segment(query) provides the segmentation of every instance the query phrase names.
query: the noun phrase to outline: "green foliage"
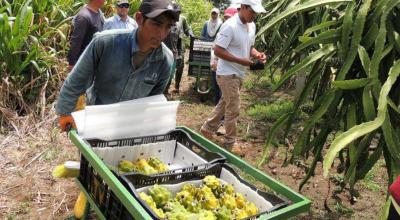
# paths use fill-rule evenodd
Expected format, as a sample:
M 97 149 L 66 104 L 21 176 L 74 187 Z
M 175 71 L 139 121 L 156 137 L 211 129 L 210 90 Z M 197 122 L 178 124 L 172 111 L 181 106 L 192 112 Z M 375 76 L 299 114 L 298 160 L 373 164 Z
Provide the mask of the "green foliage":
M 305 181 L 314 173 L 315 162 L 323 157 L 324 174 L 327 175 L 335 157 L 340 152 L 348 152 L 344 157 L 344 182 L 350 186 L 350 192 L 353 192 L 354 184 L 365 177 L 379 158 L 383 155 L 388 168 L 389 182 L 400 173 L 400 151 L 397 145 L 400 139 L 400 82 L 397 78 L 400 74 L 400 46 L 399 42 L 400 24 L 400 0 L 377 1 L 367 0 L 310 0 L 302 1 L 280 0 L 269 0 L 264 5 L 268 13 L 258 20 L 258 24 L 261 28 L 257 35 L 262 40 L 257 43 L 272 57 L 266 65 L 267 68 L 280 69 L 283 75 L 274 88 L 275 91 L 299 73 L 304 73 L 307 77 L 306 85 L 295 101 L 293 112 L 278 121 L 274 130 L 284 127 L 286 138 L 300 109 L 307 102 L 314 102 L 310 118 L 304 122 L 303 129 L 293 150 L 291 162 L 314 155 L 314 160 L 306 176 Z M 378 140 L 378 147 L 369 154 L 369 146 Z M 327 144 L 331 144 L 325 155 L 323 149 Z M 269 135 L 266 143 L 269 143 L 273 135 Z M 328 138 L 334 136 L 332 143 Z
M 208 0 L 178 0 L 177 3 L 181 5 L 182 15 L 185 16 L 192 29 L 195 36 L 200 36 L 200 34 L 205 22 L 210 18 L 211 8 L 212 10 L 213 6 Z
M 283 115 L 293 111 L 293 109 L 294 105 L 292 101 L 277 101 L 272 103 L 264 104 L 257 104 L 248 110 L 248 114 L 258 120 L 276 121 L 279 118 Z
M 71 0 L 15 0 L 11 4 L 6 1 L 0 1 L 0 76 L 2 80 L 0 83 L 0 97 L 0 105 L 13 111 L 17 111 L 20 114 L 31 114 L 29 113 L 44 115 L 44 110 L 48 102 L 53 102 L 56 98 L 52 94 L 58 91 L 62 82 L 58 68 L 54 67 L 66 53 L 67 39 L 71 17 L 79 8 L 84 3 L 80 2 L 76 3 Z

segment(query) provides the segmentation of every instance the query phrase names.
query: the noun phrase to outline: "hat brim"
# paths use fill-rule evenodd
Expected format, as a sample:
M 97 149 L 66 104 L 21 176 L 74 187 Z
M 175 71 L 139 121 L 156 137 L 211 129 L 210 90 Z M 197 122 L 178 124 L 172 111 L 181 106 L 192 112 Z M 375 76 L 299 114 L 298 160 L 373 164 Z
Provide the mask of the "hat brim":
M 256 4 L 258 5 L 250 5 L 254 12 L 258 14 L 261 13 L 266 13 L 266 10 L 262 7 L 264 6 L 260 5 Z
M 164 13 L 170 14 L 174 19 L 176 21 L 180 20 L 179 19 L 178 14 L 177 15 L 176 11 L 169 9 L 159 9 L 155 10 L 147 14 L 144 15 L 149 18 L 154 18 Z

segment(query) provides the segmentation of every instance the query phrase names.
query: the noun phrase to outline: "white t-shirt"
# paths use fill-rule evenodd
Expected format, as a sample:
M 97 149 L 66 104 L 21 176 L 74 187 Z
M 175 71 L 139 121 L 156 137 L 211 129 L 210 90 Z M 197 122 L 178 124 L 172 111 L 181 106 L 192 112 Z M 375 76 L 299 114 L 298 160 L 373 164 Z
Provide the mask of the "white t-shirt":
M 242 58 L 250 58 L 250 50 L 255 42 L 255 25 L 253 22 L 244 24 L 241 21 L 238 14 L 236 14 L 222 25 L 215 41 L 215 44 L 225 49 L 234 56 Z M 217 75 L 227 75 L 238 74 L 242 79 L 245 75 L 245 66 L 236 63 L 230 62 L 219 58 L 217 66 Z

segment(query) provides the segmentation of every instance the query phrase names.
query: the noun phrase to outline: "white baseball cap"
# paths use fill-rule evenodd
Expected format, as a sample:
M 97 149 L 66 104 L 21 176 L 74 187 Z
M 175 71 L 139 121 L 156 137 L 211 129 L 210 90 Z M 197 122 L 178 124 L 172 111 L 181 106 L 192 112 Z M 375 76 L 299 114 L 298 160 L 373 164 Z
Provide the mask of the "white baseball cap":
M 116 1 L 117 5 L 120 5 L 126 3 L 124 4 L 129 4 L 129 1 L 127 0 L 118 0 Z
M 262 1 L 260 0 L 241 0 L 237 2 L 234 3 L 239 3 L 244 5 L 248 5 L 255 11 L 253 12 L 260 13 L 265 13 L 266 11 L 262 5 Z
M 213 8 L 211 11 L 211 13 L 216 12 L 214 13 L 220 14 L 220 12 L 218 8 Z

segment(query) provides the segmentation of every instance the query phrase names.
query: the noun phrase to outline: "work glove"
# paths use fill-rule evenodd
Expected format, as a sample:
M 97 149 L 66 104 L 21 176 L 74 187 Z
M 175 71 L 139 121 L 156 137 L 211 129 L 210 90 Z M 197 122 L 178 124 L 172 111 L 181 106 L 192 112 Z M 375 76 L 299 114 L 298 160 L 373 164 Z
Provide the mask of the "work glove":
M 59 118 L 59 124 L 62 131 L 66 131 L 67 132 L 72 128 L 76 128 L 76 125 L 72 116 L 73 115 L 60 115 Z

